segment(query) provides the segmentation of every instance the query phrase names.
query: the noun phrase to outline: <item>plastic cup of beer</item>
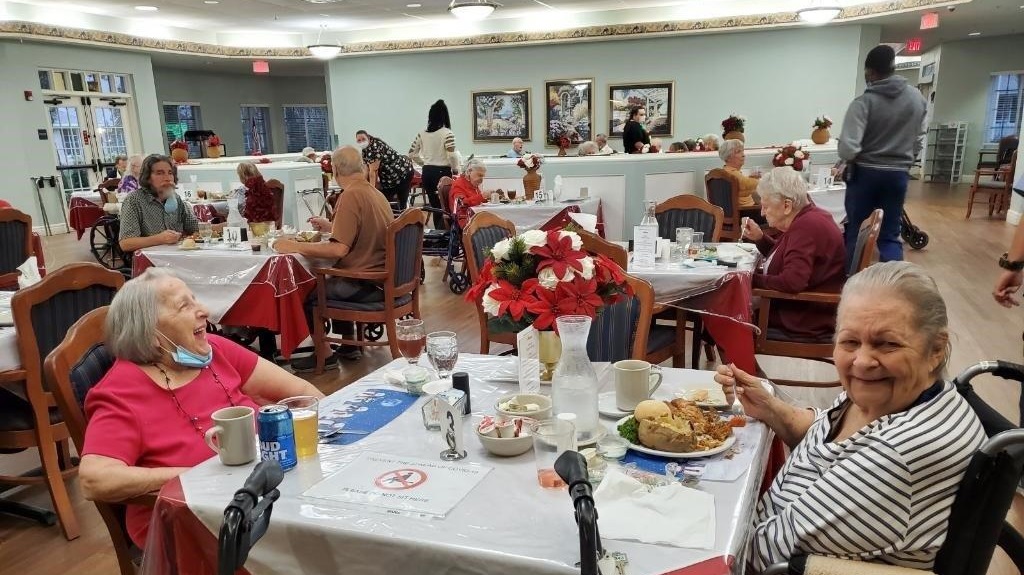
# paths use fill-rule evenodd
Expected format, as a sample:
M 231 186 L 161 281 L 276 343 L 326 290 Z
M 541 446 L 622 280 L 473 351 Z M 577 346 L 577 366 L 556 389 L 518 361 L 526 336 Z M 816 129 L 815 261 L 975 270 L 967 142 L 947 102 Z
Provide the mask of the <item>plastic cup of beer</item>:
M 288 407 L 292 415 L 297 455 L 301 458 L 314 457 L 318 452 L 318 409 L 319 399 L 312 396 L 297 396 L 278 401 L 279 404 Z

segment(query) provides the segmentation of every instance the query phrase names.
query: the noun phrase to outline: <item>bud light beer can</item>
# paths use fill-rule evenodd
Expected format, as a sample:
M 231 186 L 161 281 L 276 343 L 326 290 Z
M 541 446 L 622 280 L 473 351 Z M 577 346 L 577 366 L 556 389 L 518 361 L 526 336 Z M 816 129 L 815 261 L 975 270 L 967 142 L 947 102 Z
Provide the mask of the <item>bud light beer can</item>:
M 277 461 L 285 472 L 297 466 L 297 456 L 292 415 L 288 408 L 282 405 L 266 405 L 259 409 L 257 424 L 260 444 L 261 460 L 266 461 L 270 460 Z

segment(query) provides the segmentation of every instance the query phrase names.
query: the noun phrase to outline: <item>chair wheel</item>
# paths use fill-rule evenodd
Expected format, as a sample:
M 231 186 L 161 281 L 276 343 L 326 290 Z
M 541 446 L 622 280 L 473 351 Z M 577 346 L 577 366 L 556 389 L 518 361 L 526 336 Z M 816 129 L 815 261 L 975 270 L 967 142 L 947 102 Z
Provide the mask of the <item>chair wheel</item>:
M 363 325 L 363 338 L 367 341 L 378 341 L 384 336 L 384 325 L 380 323 L 373 323 Z
M 918 232 L 911 237 L 908 242 L 911 248 L 917 250 L 922 249 L 928 245 L 929 241 L 929 235 L 925 232 Z
M 468 289 L 469 283 L 468 276 L 463 273 L 453 273 L 449 279 L 449 287 L 452 292 L 456 294 L 462 294 Z

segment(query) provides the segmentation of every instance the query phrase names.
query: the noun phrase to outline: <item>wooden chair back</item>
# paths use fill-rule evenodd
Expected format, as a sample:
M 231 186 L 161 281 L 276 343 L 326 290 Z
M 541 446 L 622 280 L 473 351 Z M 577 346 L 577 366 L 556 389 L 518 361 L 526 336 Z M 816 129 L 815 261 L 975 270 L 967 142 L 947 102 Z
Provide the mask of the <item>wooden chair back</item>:
M 450 208 L 450 193 L 451 189 L 454 184 L 454 178 L 447 176 L 445 176 L 439 179 L 437 189 L 438 197 L 439 197 L 442 209 L 447 212 Z M 443 219 L 446 229 L 450 228 L 451 222 L 449 216 L 445 215 Z
M 478 279 L 480 270 L 483 265 L 488 250 L 501 240 L 513 237 L 517 234 L 514 224 L 489 211 L 483 211 L 474 214 L 463 232 L 462 239 L 470 281 L 474 282 Z
M 7 287 L 17 287 L 17 281 L 20 274 L 16 269 L 35 253 L 32 244 L 32 220 L 31 216 L 12 207 L 2 207 L 0 211 L 0 288 Z
M 877 241 L 884 214 L 883 209 L 875 209 L 870 216 L 861 223 L 855 245 L 854 252 L 850 259 L 850 268 L 847 275 L 853 275 L 871 265 L 877 253 Z
M 624 298 L 615 304 L 605 307 L 592 323 L 587 345 L 588 355 L 592 361 L 612 362 L 628 359 L 646 360 L 648 339 L 653 317 L 654 295 L 653 287 L 647 281 L 624 273 L 627 284 L 633 289 L 633 297 Z
M 705 178 L 705 185 L 706 197 L 710 203 L 722 208 L 724 215 L 722 234 L 722 239 L 733 241 L 739 241 L 741 234 L 741 218 L 739 198 L 740 194 L 740 187 L 739 182 L 735 175 L 722 168 L 717 168 L 709 171 Z
M 273 218 L 277 229 L 280 229 L 282 224 L 284 204 L 284 195 L 285 187 L 283 183 L 276 179 L 271 179 L 265 183 L 266 187 L 272 192 L 274 197 L 273 212 Z
M 682 194 L 668 199 L 658 204 L 655 211 L 659 226 L 659 237 L 675 241 L 675 229 L 682 227 L 690 227 L 696 232 L 703 232 L 705 242 L 718 242 L 722 236 L 725 219 L 725 211 L 720 207 L 691 194 Z
M 578 233 L 582 240 L 582 248 L 589 253 L 598 254 L 605 256 L 617 264 L 624 270 L 628 268 L 628 253 L 626 248 L 611 242 L 594 233 L 584 230 L 579 230 Z

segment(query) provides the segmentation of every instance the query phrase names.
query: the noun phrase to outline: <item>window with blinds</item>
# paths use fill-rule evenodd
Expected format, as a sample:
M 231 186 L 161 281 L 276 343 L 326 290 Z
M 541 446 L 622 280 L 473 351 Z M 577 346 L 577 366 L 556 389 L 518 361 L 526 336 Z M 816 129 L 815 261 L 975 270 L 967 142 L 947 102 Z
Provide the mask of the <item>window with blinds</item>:
M 165 135 L 168 145 L 177 139 L 184 140 L 185 131 L 198 130 L 202 127 L 200 108 L 199 104 L 187 103 L 171 103 L 166 102 L 162 105 L 163 111 Z M 195 158 L 203 157 L 198 143 L 187 142 L 189 149 L 189 158 Z
M 241 106 L 241 126 L 244 144 L 244 155 L 251 155 L 258 150 L 263 154 L 273 153 L 269 129 L 269 106 Z M 255 138 L 259 139 L 258 146 Z
M 327 117 L 327 106 L 283 106 L 287 153 L 300 152 L 304 147 L 309 146 L 317 150 L 327 150 L 331 148 Z
M 998 143 L 1003 137 L 1018 134 L 1020 130 L 1020 121 L 1022 109 L 1024 82 L 1024 74 L 1017 73 L 993 74 L 989 94 L 986 128 L 986 143 Z

